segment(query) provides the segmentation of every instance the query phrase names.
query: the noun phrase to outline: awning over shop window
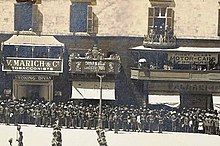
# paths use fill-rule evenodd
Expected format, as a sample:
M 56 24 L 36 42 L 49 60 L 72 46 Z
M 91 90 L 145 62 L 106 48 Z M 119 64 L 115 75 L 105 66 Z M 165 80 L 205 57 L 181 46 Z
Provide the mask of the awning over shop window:
M 220 96 L 213 96 L 213 102 L 214 110 L 220 111 Z
M 72 87 L 72 99 L 100 99 L 100 89 L 92 89 L 78 88 Z M 113 89 L 102 89 L 102 99 L 105 100 L 115 100 L 115 90 Z
M 3 45 L 23 45 L 40 46 L 64 46 L 64 44 L 55 39 L 53 36 L 40 36 L 24 35 L 13 35 L 11 38 L 4 42 L 3 41 Z
M 100 99 L 100 95 L 99 82 L 90 82 L 76 81 L 78 82 L 73 82 L 72 87 L 72 99 Z M 102 99 L 105 100 L 115 100 L 115 83 L 113 82 L 103 82 L 102 85 L 103 89 L 102 90 Z
M 178 95 L 148 95 L 149 99 L 149 104 L 164 104 L 168 106 L 175 107 L 179 106 L 180 102 L 180 96 Z

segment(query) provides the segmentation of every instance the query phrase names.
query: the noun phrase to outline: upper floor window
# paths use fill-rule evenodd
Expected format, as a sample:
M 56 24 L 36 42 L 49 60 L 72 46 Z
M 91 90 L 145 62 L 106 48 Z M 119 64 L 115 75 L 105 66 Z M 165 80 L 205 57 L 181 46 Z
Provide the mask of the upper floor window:
M 14 7 L 15 11 L 14 9 L 15 14 L 14 19 L 14 27 L 15 31 L 28 31 L 32 29 L 32 18 L 33 4 L 29 2 L 24 2 L 20 3 L 16 3 Z
M 14 30 L 17 31 L 39 31 L 39 26 L 42 22 L 41 18 L 42 19 L 39 14 L 38 8 L 36 4 L 40 4 L 41 2 L 41 0 L 15 0 L 18 2 L 14 4 Z
M 164 36 L 167 34 L 165 34 L 166 32 L 173 33 L 174 21 L 174 12 L 172 8 L 168 7 L 151 7 L 153 8 L 149 8 L 148 27 L 148 32 L 149 34 L 154 33 L 154 35 L 158 36 L 158 42 L 160 37 L 160 36 Z
M 88 4 L 86 3 L 75 3 L 70 6 L 70 31 L 73 32 L 87 32 L 87 18 Z
M 94 33 L 98 33 L 98 20 L 97 16 L 93 13 L 92 8 L 92 6 L 85 2 L 74 2 L 70 7 L 70 32 L 81 32 Z

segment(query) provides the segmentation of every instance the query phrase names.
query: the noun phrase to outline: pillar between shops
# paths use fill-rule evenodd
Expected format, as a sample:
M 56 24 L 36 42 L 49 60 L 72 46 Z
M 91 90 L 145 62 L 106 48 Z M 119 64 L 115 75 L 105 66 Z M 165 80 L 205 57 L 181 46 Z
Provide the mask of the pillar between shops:
M 143 89 L 144 105 L 145 106 L 147 107 L 149 103 L 148 90 L 148 83 L 146 82 L 144 82 Z

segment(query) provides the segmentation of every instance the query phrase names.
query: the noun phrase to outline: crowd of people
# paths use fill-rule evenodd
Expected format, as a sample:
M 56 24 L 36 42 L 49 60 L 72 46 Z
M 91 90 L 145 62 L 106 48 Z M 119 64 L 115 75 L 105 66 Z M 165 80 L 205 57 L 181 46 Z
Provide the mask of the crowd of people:
M 53 102 L 39 101 L 27 100 L 23 99 L 15 100 L 7 99 L 9 100 L 0 100 L 0 122 L 7 125 L 30 124 L 34 124 L 38 127 L 53 127 L 54 124 L 58 124 L 61 128 L 70 128 L 93 129 L 97 129 L 99 119 L 101 119 L 101 127 L 105 130 L 114 130 L 115 134 L 119 131 L 146 132 L 158 132 L 162 133 L 164 131 L 181 132 L 185 132 L 213 134 L 219 135 L 219 116 L 217 111 L 213 110 L 203 110 L 196 108 L 187 109 L 185 108 L 161 108 L 139 107 L 131 105 L 128 106 L 104 104 L 102 107 L 102 113 L 99 117 L 99 106 L 94 104 L 81 104 L 83 103 L 76 104 L 72 101 L 62 102 L 57 103 Z

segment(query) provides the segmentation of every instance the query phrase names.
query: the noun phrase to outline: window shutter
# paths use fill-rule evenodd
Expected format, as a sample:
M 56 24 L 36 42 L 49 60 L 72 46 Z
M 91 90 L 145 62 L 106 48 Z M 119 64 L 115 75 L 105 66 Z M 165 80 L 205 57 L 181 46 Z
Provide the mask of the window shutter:
M 94 14 L 92 10 L 92 6 L 88 6 L 88 33 L 90 33 L 97 34 L 98 32 L 98 17 Z
M 173 30 L 174 24 L 174 10 L 171 8 L 167 8 L 167 12 L 166 15 L 167 13 L 166 21 L 166 25 L 169 25 L 167 26 Z
M 32 17 L 33 21 L 32 24 L 33 28 L 32 26 L 32 31 L 38 31 L 39 29 L 39 24 L 40 22 L 38 20 L 38 9 L 37 5 L 33 5 L 33 13 Z
M 98 34 L 98 18 L 93 12 L 93 33 Z
M 153 8 L 149 8 L 148 11 L 148 33 L 150 30 L 151 29 L 154 27 L 154 23 L 155 9 Z
M 220 36 L 220 8 L 218 11 L 218 36 Z
M 87 25 L 88 29 L 88 33 L 93 33 L 93 16 L 92 7 L 90 6 L 88 6 L 88 27 Z

